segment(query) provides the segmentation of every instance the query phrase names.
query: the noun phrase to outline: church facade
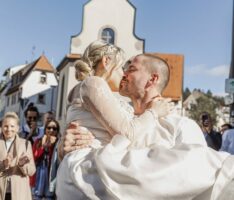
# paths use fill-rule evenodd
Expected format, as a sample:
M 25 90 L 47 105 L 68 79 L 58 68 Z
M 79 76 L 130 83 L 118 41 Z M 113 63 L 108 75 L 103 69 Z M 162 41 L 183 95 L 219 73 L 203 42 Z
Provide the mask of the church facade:
M 77 35 L 71 37 L 71 54 L 82 54 L 89 43 L 93 41 L 98 39 L 102 39 L 108 42 L 116 45 L 124 49 L 127 58 L 128 58 L 134 55 L 142 53 L 144 50 L 144 40 L 138 38 L 135 34 L 135 14 L 136 10 L 134 6 L 130 2 L 126 0 L 92 0 L 87 3 L 84 7 L 83 14 L 83 26 L 81 32 Z

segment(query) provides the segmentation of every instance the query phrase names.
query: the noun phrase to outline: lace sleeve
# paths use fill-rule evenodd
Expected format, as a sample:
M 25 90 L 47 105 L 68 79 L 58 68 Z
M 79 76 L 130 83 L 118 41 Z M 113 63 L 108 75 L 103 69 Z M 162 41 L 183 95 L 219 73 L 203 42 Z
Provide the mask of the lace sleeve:
M 154 112 L 150 110 L 145 111 L 142 115 L 136 116 L 132 118 L 129 114 L 121 105 L 117 98 L 113 94 L 106 82 L 103 78 L 93 76 L 88 78 L 84 80 L 81 86 L 80 93 L 81 100 L 83 104 L 86 109 L 90 110 L 95 117 L 106 129 L 111 135 L 120 134 L 127 136 L 132 142 L 137 134 L 143 134 L 146 129 L 153 129 L 156 116 Z

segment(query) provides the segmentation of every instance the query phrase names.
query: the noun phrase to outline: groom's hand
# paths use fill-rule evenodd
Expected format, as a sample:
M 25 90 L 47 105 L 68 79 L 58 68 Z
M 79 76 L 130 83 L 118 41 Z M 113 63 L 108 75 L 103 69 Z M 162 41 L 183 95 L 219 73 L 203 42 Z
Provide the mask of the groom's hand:
M 91 132 L 89 130 L 84 127 L 79 126 L 79 124 L 74 122 L 72 122 L 68 127 L 66 130 L 64 135 L 62 139 L 63 147 L 63 154 L 65 155 L 70 152 L 75 150 L 84 148 L 89 146 L 94 138 Z
M 154 111 L 158 117 L 164 117 L 171 113 L 172 113 L 173 109 L 174 111 L 175 106 L 171 99 L 170 98 L 166 98 L 159 97 L 155 98 L 154 99 L 151 103 L 151 107 Z

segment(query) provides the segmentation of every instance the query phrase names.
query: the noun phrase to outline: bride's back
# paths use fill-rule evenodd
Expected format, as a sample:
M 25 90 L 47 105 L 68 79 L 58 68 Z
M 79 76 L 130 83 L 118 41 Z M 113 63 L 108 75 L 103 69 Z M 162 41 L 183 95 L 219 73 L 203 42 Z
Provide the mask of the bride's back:
M 66 122 L 67 126 L 70 123 L 75 121 L 79 123 L 79 125 L 85 127 L 94 134 L 96 139 L 100 141 L 102 145 L 106 144 L 110 141 L 111 137 L 104 127 L 102 126 L 89 110 L 88 108 L 84 108 L 81 101 L 80 94 L 80 87 L 83 80 L 87 77 L 95 75 L 101 77 L 108 82 L 109 86 L 115 88 L 113 89 L 118 89 L 119 83 L 121 78 L 121 74 L 119 74 L 119 71 L 122 71 L 122 66 L 124 62 L 124 52 L 119 48 L 114 45 L 106 43 L 102 41 L 95 41 L 88 46 L 85 51 L 81 59 L 77 61 L 75 65 L 76 71 L 76 78 L 81 82 L 76 85 L 72 90 L 69 95 L 69 105 L 67 111 Z

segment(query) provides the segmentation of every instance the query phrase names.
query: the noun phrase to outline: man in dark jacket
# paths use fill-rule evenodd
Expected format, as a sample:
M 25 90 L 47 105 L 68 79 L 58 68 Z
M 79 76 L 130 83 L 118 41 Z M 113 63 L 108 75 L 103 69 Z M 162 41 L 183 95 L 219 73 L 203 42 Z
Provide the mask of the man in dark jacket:
M 203 112 L 200 117 L 201 123 L 201 128 L 203 132 L 205 138 L 208 146 L 216 150 L 219 150 L 221 146 L 222 142 L 222 137 L 221 133 L 218 132 L 213 129 L 213 126 L 211 117 L 209 113 L 205 112 Z
M 36 139 L 37 139 L 39 135 L 39 131 L 40 131 L 38 127 L 37 122 L 39 118 L 39 112 L 36 106 L 32 105 L 34 104 L 32 103 L 31 102 L 27 108 L 24 113 L 26 121 L 26 122 L 21 128 L 20 133 L 20 137 L 21 137 L 28 140 L 33 144 Z

